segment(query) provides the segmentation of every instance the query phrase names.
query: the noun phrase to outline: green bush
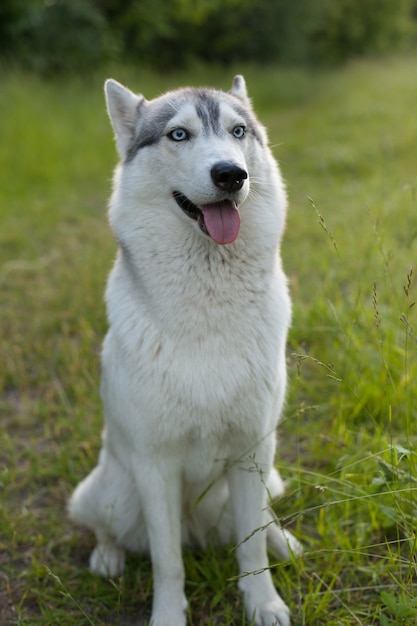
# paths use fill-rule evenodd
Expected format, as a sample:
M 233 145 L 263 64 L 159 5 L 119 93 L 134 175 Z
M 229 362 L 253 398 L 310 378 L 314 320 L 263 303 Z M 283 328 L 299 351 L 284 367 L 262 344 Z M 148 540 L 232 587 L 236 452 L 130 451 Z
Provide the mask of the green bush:
M 412 10 L 417 0 L 301 0 L 222 0 L 193 0 L 149 0 L 133 1 L 124 5 L 111 0 L 101 0 L 100 6 L 122 44 L 124 55 L 158 67 L 167 68 L 183 66 L 191 57 L 213 62 L 227 63 L 247 61 L 264 62 L 282 61 L 321 64 L 342 62 L 352 57 L 394 49 L 409 38 L 414 23 Z
M 17 18 L 9 31 L 15 37 L 14 52 L 18 60 L 26 67 L 42 74 L 56 74 L 66 72 L 82 72 L 91 71 L 99 65 L 116 56 L 117 50 L 116 40 L 109 27 L 105 18 L 92 2 L 80 0 L 51 0 L 47 2 L 32 1 L 20 4 L 19 10 L 14 12 Z M 7 7 L 13 3 L 5 2 Z
M 303 19 L 301 20 L 304 30 L 303 36 L 306 40 L 306 50 L 311 62 L 339 63 L 356 56 L 362 56 L 369 53 L 379 53 L 398 48 L 406 40 L 411 28 L 411 0 L 337 0 L 321 0 L 317 2 L 310 2 L 302 0 L 303 8 Z
M 122 2 L 114 0 L 3 0 L 0 4 L 0 44 L 2 57 L 12 58 L 41 73 L 52 74 L 71 71 L 89 71 L 111 59 L 126 60 L 159 69 L 181 68 L 194 59 L 217 63 L 254 62 L 274 62 L 326 64 L 342 63 L 352 57 L 392 50 L 416 37 L 417 0 L 279 0 L 150 0 L 133 0 Z

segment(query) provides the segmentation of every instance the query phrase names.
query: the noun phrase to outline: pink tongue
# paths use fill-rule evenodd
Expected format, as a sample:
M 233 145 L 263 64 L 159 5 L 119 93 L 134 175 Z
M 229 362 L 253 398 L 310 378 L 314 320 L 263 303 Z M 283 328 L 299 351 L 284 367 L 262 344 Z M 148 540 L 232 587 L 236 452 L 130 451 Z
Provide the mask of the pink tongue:
M 222 202 L 200 206 L 202 212 L 204 217 L 204 223 L 209 234 L 214 241 L 219 244 L 229 244 L 234 242 L 238 235 L 240 224 L 240 215 L 236 204 L 230 201 L 226 200 Z

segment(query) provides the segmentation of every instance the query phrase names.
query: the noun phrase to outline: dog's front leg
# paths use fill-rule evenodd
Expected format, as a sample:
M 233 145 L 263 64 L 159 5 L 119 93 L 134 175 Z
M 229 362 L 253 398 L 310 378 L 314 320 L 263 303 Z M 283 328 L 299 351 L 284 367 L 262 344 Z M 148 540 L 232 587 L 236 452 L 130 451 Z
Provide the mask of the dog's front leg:
M 266 489 L 258 472 L 248 468 L 247 470 L 236 467 L 229 471 L 229 482 L 235 521 L 237 549 L 237 556 L 240 568 L 241 577 L 239 581 L 239 587 L 244 597 L 247 615 L 249 620 L 254 619 L 255 626 L 290 626 L 289 609 L 276 591 L 269 568 L 266 541 L 266 530 L 262 530 L 268 518 L 266 514 L 267 498 Z
M 154 594 L 152 616 L 150 622 L 151 626 L 185 626 L 187 602 L 184 593 L 184 571 L 181 550 L 181 472 L 177 462 L 167 460 L 162 454 L 158 454 L 158 458 L 147 459 L 137 463 L 134 471 L 147 528 L 152 561 Z

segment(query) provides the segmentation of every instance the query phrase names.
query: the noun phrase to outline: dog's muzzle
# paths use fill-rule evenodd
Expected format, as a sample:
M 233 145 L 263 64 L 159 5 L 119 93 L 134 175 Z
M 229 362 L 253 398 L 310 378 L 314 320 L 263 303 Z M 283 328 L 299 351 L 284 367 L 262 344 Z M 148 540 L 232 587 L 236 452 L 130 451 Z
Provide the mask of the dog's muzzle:
M 185 195 L 178 191 L 174 191 L 173 195 L 178 205 L 188 217 L 196 221 L 201 231 L 217 243 L 223 245 L 233 243 L 238 235 L 240 227 L 240 216 L 237 204 L 229 199 L 225 199 L 219 202 L 198 206 L 191 202 Z
M 240 215 L 236 202 L 232 199 L 235 193 L 241 190 L 248 175 L 246 171 L 232 162 L 220 161 L 213 165 L 210 172 L 212 181 L 217 188 L 229 196 L 217 202 L 209 204 L 196 205 L 180 191 L 174 191 L 173 195 L 178 205 L 189 218 L 197 221 L 200 229 L 204 234 L 209 236 L 212 240 L 221 245 L 233 243 L 238 235 L 240 227 Z

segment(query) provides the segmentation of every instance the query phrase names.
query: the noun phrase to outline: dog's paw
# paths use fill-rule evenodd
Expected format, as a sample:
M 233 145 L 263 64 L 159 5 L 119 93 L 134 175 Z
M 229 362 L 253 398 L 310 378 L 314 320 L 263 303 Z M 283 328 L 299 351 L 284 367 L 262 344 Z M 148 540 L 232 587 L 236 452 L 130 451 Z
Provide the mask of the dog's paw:
M 239 582 L 239 588 L 243 594 L 247 616 L 249 620 L 254 620 L 255 626 L 290 626 L 290 613 L 289 609 L 278 593 L 275 588 L 269 571 L 264 571 L 263 573 L 252 576 L 242 577 Z
M 91 572 L 106 577 L 114 577 L 119 575 L 123 572 L 125 563 L 125 551 L 113 543 L 99 543 L 91 554 L 89 564 Z
M 277 594 L 277 598 L 262 607 L 255 610 L 255 621 L 254 619 L 255 626 L 290 626 L 290 613 L 289 609 L 282 599 Z

